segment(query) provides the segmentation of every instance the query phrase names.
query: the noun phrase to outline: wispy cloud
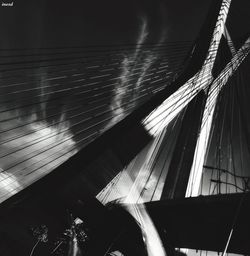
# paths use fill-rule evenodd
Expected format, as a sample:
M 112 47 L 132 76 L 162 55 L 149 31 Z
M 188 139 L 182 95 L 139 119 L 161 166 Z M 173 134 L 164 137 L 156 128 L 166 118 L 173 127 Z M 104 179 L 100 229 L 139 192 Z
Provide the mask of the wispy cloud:
M 123 60 L 121 64 L 121 72 L 117 80 L 116 85 L 114 89 L 114 94 L 110 106 L 112 113 L 113 118 L 108 124 L 105 129 L 109 128 L 115 124 L 120 120 L 126 115 L 126 111 L 128 107 L 134 107 L 136 104 L 136 99 L 137 97 L 144 78 L 150 68 L 157 59 L 159 57 L 155 51 L 155 47 L 160 44 L 165 40 L 165 35 L 161 37 L 161 38 L 158 44 L 150 50 L 144 51 L 143 46 L 146 42 L 149 35 L 147 20 L 144 16 L 141 21 L 140 31 L 136 42 L 136 46 L 134 52 L 130 54 L 125 54 Z
M 57 119 L 52 122 L 48 122 L 47 105 L 49 98 L 50 85 L 46 78 L 46 73 L 41 75 L 40 80 L 40 89 L 36 92 L 39 99 L 32 107 L 27 108 L 23 108 L 16 103 L 16 110 L 10 110 L 8 105 L 1 105 L 0 126 L 0 166 L 3 170 L 0 173 L 0 201 L 2 201 L 35 181 L 48 173 L 77 152 L 73 135 L 70 131 L 70 122 L 66 118 L 65 111 L 62 107 L 57 115 Z M 3 98 L 0 99 L 3 103 Z M 37 87 L 39 85 L 33 84 Z

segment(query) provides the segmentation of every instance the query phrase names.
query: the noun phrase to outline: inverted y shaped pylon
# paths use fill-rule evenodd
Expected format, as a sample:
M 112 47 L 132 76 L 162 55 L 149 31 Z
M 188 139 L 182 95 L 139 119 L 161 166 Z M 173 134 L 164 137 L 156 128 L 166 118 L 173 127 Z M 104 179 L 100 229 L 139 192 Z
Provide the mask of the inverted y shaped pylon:
M 250 48 L 250 39 L 247 39 L 244 45 L 235 54 L 235 49 L 229 46 L 231 50 L 233 57 L 231 60 L 216 78 L 213 77 L 212 72 L 219 46 L 222 34 L 228 34 L 225 24 L 231 1 L 232 0 L 223 0 L 210 44 L 207 56 L 201 69 L 173 94 L 169 97 L 157 108 L 148 115 L 143 121 L 145 128 L 154 136 L 161 132 L 184 107 L 202 90 L 206 91 L 207 96 L 205 108 L 203 115 L 201 128 L 196 147 L 188 185 L 187 189 L 186 196 L 197 196 L 199 188 L 205 156 L 208 144 L 209 135 L 210 133 L 215 105 L 219 93 L 228 80 L 234 73 L 245 58 L 249 54 Z
M 158 107 L 147 116 L 143 121 L 144 126 L 154 137 L 157 133 L 161 132 L 163 128 L 167 126 L 176 115 L 198 94 L 201 89 L 206 90 L 214 79 L 212 75 L 212 69 L 214 65 L 221 37 L 224 32 L 225 24 L 229 9 L 231 0 L 223 0 L 211 41 L 209 46 L 208 53 L 203 65 L 199 71 L 182 86 L 174 93 L 169 97 Z
M 228 79 L 233 75 L 240 65 L 250 52 L 250 36 L 241 48 L 237 52 L 215 80 L 213 82 L 209 88 L 205 107 L 203 114 L 201 128 L 195 151 L 194 158 L 190 174 L 189 182 L 187 188 L 186 196 L 197 196 L 199 191 L 200 182 L 201 180 L 203 167 L 206 153 L 208 145 L 209 137 L 212 125 L 213 116 L 218 96 L 223 87 L 227 84 Z

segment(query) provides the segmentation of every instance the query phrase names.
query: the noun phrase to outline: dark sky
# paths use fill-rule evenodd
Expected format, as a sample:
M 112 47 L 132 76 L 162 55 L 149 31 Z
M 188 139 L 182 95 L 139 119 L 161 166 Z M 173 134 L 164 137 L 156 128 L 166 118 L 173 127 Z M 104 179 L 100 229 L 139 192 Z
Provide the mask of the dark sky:
M 183 40 L 188 40 L 192 39 L 196 36 L 208 10 L 211 0 L 202 1 L 198 0 L 191 0 L 187 1 L 179 0 L 172 1 L 168 0 L 111 0 L 107 1 L 93 0 L 73 0 L 69 1 L 63 0 L 59 1 L 39 0 L 34 1 L 28 0 L 14 1 L 14 7 L 0 7 L 0 47 L 4 48 L 27 47 L 31 46 L 35 47 L 58 46 L 79 46 L 79 45 L 120 43 L 133 42 L 139 27 L 141 18 L 144 17 L 148 22 L 151 34 L 151 40 L 155 40 L 163 30 L 167 31 L 168 41 Z M 229 20 L 230 29 L 233 30 L 233 36 L 237 37 L 246 34 L 249 30 L 250 25 L 249 16 L 250 4 L 248 0 L 242 0 L 238 1 L 234 0 L 232 3 L 232 9 Z
M 189 40 L 194 38 L 198 31 L 206 14 L 210 1 L 191 0 L 187 1 L 179 0 L 175 1 L 133 0 L 111 0 L 107 1 L 93 0 L 73 0 L 69 1 L 61 0 L 47 1 L 49 0 L 25 1 L 14 1 L 14 7 L 0 7 L 0 36 L 1 34 L 0 46 L 4 48 L 26 47 L 67 46 L 76 46 L 88 44 L 104 44 L 134 42 L 142 18 L 145 18 L 148 22 L 151 34 L 151 40 L 155 40 L 163 30 L 167 30 L 168 40 Z

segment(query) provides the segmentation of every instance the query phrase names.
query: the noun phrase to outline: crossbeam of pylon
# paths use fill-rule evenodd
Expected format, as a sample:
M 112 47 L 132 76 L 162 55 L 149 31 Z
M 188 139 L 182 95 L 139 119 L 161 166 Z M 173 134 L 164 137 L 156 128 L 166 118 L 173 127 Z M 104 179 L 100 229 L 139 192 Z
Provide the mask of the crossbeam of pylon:
M 222 89 L 227 83 L 228 79 L 233 75 L 240 65 L 250 52 L 250 36 L 241 48 L 237 52 L 232 59 L 226 66 L 222 71 L 218 77 L 214 80 L 210 87 L 208 91 L 206 103 L 204 113 L 203 113 L 201 129 L 197 144 L 195 151 L 193 163 L 191 169 L 189 182 L 187 188 L 186 196 L 198 196 L 199 187 L 202 175 L 202 171 L 204 163 L 205 156 L 208 144 L 210 131 L 211 131 L 213 117 L 217 99 L 219 94 Z
M 199 71 L 182 86 L 174 93 L 169 97 L 158 107 L 147 116 L 142 122 L 147 130 L 154 136 L 158 133 L 162 131 L 181 110 L 198 94 L 201 89 L 206 89 L 210 85 L 213 80 L 212 71 L 215 61 L 218 50 L 219 45 L 222 35 L 224 32 L 225 24 L 230 6 L 231 0 L 223 0 L 219 14 L 217 20 L 206 58 L 202 67 Z

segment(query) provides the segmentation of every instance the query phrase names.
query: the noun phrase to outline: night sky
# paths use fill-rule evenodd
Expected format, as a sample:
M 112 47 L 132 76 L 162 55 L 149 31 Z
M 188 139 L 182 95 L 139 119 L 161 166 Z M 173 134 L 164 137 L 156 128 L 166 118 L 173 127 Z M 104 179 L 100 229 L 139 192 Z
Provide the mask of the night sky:
M 84 1 L 77 0 L 69 1 L 62 1 L 56 0 L 52 2 L 47 0 L 39 0 L 35 2 L 30 0 L 22 1 L 14 1 L 14 7 L 0 7 L 0 20 L 1 48 L 36 47 L 79 46 L 87 45 L 125 43 L 133 43 L 140 25 L 140 20 L 144 18 L 148 20 L 150 33 L 149 39 L 153 41 L 163 30 L 167 32 L 167 37 L 169 41 L 183 40 L 193 40 L 197 34 L 200 27 L 204 19 L 208 8 L 211 1 L 202 1 L 196 0 L 184 1 L 180 0 L 174 1 L 132 0 L 124 1 L 120 0 L 100 1 L 95 0 L 93 1 L 88 0 Z M 245 0 L 239 1 L 232 1 L 232 10 L 229 16 L 229 26 L 232 31 L 232 36 L 235 38 L 245 35 L 249 30 L 250 22 L 248 18 L 248 14 L 250 6 L 249 1 Z
M 1 48 L 30 47 L 77 46 L 102 44 L 129 43 L 134 43 L 135 38 L 142 18 L 148 20 L 150 33 L 149 40 L 155 41 L 155 39 L 163 30 L 167 32 L 169 40 L 192 40 L 196 35 L 208 8 L 210 1 L 200 1 L 196 0 L 188 1 L 136 1 L 132 0 L 126 1 L 92 1 L 88 0 L 84 1 L 45 1 L 39 0 L 35 2 L 31 1 L 15 1 L 13 8 L 1 8 L 0 26 L 1 38 Z

